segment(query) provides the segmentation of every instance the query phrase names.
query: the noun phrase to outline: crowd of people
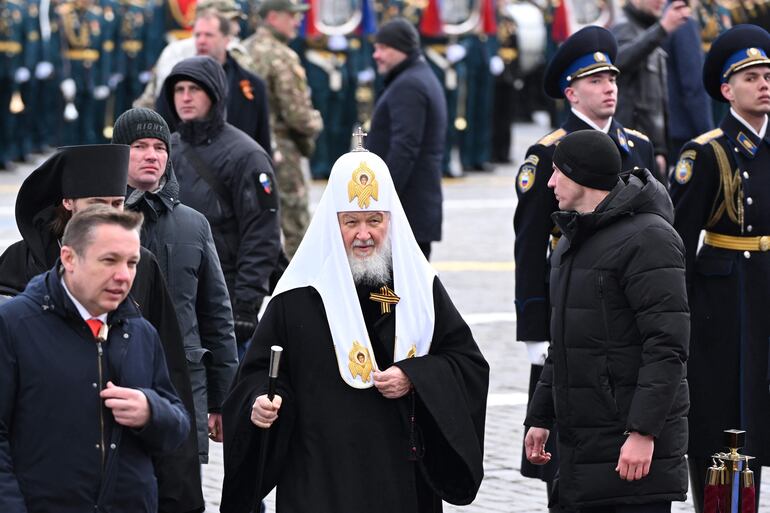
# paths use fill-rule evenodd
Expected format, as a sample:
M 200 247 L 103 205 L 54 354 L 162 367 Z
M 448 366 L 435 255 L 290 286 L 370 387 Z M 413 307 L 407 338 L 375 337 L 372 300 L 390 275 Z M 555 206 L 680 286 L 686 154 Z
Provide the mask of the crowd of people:
M 251 513 L 275 486 L 279 513 L 356 511 L 422 513 L 473 501 L 481 484 L 489 365 L 428 260 L 442 229 L 442 176 L 451 173 L 451 150 L 458 145 L 463 169 L 487 170 L 493 139 L 510 148 L 510 138 L 491 136 L 491 90 L 516 60 L 499 45 L 496 6 L 484 0 L 473 32 L 447 39 L 434 0 L 422 6 L 377 3 L 362 14 L 355 38 L 313 33 L 329 21 L 316 3 L 265 0 L 257 6 L 229 0 L 152 4 L 1 0 L 4 67 L 1 163 L 65 143 L 24 180 L 16 200 L 16 220 L 23 238 L 0 255 L 0 293 L 12 298 L 0 306 L 0 510 L 14 512 L 138 511 L 179 513 L 204 510 L 199 465 L 207 463 L 209 442 L 224 443 L 223 513 Z M 666 513 L 691 490 L 697 512 L 702 513 L 705 475 L 724 428 L 744 428 L 757 484 L 770 455 L 769 325 L 765 318 L 770 221 L 764 206 L 770 157 L 770 34 L 722 6 L 722 28 L 707 42 L 701 3 L 629 0 L 609 28 L 588 26 L 571 34 L 549 56 L 543 72 L 544 93 L 565 112 L 560 126 L 531 145 L 516 174 L 516 338 L 526 344 L 532 374 L 521 473 L 545 481 L 551 509 L 567 513 Z M 312 175 L 329 179 L 311 219 L 302 159 L 309 159 Z M 359 81 L 377 89 L 367 130 L 351 129 L 359 117 Z M 279 375 L 270 375 L 276 343 L 284 353 Z M 754 14 L 770 13 L 770 7 L 752 3 Z M 156 38 L 189 35 L 165 45 Z

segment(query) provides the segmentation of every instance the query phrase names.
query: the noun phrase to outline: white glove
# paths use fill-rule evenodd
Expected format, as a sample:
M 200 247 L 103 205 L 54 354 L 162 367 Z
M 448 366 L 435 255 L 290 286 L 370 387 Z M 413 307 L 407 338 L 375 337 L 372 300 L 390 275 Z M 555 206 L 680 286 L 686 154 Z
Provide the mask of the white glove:
M 49 78 L 53 74 L 54 68 L 52 63 L 46 61 L 42 61 L 37 64 L 35 70 L 35 77 L 39 80 L 44 80 Z
M 30 70 L 25 67 L 20 67 L 15 71 L 14 78 L 15 82 L 19 84 L 26 83 L 30 79 L 31 75 Z
M 60 89 L 65 100 L 71 100 L 75 98 L 76 92 L 76 85 L 74 79 L 69 78 L 62 81 L 60 85 Z
M 489 64 L 489 68 L 492 75 L 498 76 L 505 70 L 505 65 L 501 57 L 497 55 L 491 57 Z
M 109 89 L 114 91 L 117 87 L 124 79 L 124 75 L 120 73 L 113 73 L 108 79 L 108 84 Z
M 446 58 L 452 65 L 460 61 L 466 56 L 467 52 L 464 46 L 457 44 L 452 44 L 447 47 L 446 54 Z
M 549 345 L 549 341 L 524 341 L 528 354 L 528 358 L 531 364 L 540 366 L 544 365 L 548 350 Z
M 64 119 L 68 122 L 72 122 L 78 119 L 79 115 L 75 106 L 73 103 L 67 103 L 65 106 L 64 115 Z
M 103 100 L 107 98 L 110 94 L 110 90 L 108 86 L 104 85 L 94 87 L 93 94 L 94 99 L 99 100 Z
M 375 71 L 371 68 L 367 68 L 357 73 L 357 80 L 359 84 L 363 84 L 372 82 L 375 77 Z
M 150 81 L 153 75 L 152 71 L 143 71 L 138 74 L 138 79 L 140 83 L 145 84 Z
M 329 50 L 337 52 L 346 50 L 349 45 L 348 41 L 346 37 L 341 35 L 331 35 L 328 40 L 327 46 Z

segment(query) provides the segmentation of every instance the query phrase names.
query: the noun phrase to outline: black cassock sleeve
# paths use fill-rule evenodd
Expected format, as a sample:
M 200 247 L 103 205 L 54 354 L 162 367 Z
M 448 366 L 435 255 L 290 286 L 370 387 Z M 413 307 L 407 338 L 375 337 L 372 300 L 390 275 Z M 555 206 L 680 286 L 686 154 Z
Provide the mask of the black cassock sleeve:
M 256 499 L 262 499 L 277 483 L 288 451 L 294 423 L 294 402 L 290 382 L 285 377 L 291 375 L 289 358 L 285 356 L 291 353 L 283 327 L 286 321 L 281 301 L 272 301 L 268 307 L 259 323 L 251 344 L 239 368 L 233 387 L 223 405 L 224 453 L 224 464 L 225 470 L 220 513 L 249 513 L 254 510 L 255 498 L 253 494 L 258 476 L 258 462 L 261 439 L 267 434 L 270 438 L 268 453 L 266 457 L 261 491 Z M 281 361 L 276 391 L 283 401 L 278 418 L 269 430 L 260 429 L 250 421 L 252 405 L 257 397 L 267 393 L 270 344 L 279 345 L 284 348 L 284 356 Z
M 413 384 L 417 396 L 416 419 L 422 444 L 420 466 L 424 478 L 438 496 L 446 502 L 461 505 L 472 503 L 483 479 L 483 452 L 485 419 L 489 374 L 489 368 L 476 343 L 469 328 L 449 298 L 440 281 L 436 279 L 434 283 L 434 302 L 436 314 L 433 340 L 428 356 L 399 361 L 395 364 L 405 372 Z

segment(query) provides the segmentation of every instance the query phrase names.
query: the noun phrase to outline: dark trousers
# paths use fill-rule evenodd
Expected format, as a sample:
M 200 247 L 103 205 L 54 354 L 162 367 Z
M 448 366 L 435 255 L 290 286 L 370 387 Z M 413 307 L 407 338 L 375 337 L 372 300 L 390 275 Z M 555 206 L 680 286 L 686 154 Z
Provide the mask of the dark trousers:
M 624 505 L 606 506 L 580 509 L 580 513 L 670 513 L 671 509 L 671 502 L 661 502 L 659 503 L 655 503 L 635 505 Z
M 688 455 L 688 462 L 690 481 L 690 489 L 694 504 L 696 513 L 702 513 L 703 509 L 704 489 L 707 470 L 712 464 L 711 459 L 692 457 Z M 749 466 L 754 473 L 755 489 L 756 511 L 759 511 L 761 476 L 762 467 L 758 464 L 754 465 Z

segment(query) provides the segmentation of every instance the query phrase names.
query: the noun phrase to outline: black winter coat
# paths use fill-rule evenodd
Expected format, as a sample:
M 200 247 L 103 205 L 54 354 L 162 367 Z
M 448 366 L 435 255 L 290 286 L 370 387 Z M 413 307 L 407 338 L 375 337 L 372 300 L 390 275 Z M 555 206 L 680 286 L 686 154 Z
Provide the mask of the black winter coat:
M 281 249 L 278 193 L 271 161 L 266 152 L 243 132 L 224 121 L 225 110 L 226 80 L 223 68 L 210 57 L 194 57 L 178 63 L 166 81 L 165 92 L 167 97 L 173 94 L 174 76 L 191 77 L 203 84 L 216 95 L 207 120 L 179 123 L 171 141 L 171 160 L 180 185 L 180 201 L 202 213 L 209 222 L 229 293 L 235 317 L 245 315 L 255 319 L 264 297 L 268 294 L 269 278 L 277 264 Z M 217 180 L 225 193 L 219 194 L 196 170 L 192 150 Z
M 525 425 L 549 428 L 558 424 L 560 465 L 559 502 L 570 507 L 650 503 L 685 499 L 687 488 L 687 469 L 686 465 L 688 396 L 686 364 L 689 335 L 689 316 L 686 293 L 683 243 L 671 225 L 674 211 L 664 187 L 647 170 L 639 170 L 622 180 L 592 214 L 579 215 L 575 212 L 556 212 L 553 217 L 564 234 L 551 258 L 551 345 L 548 358 L 530 406 Z M 639 481 L 622 481 L 614 470 L 628 430 L 656 437 L 650 474 Z
M 385 78 L 385 89 L 377 100 L 366 145 L 368 149 L 382 158 L 389 168 L 394 184 L 417 242 L 441 241 L 442 209 L 442 162 L 446 138 L 447 114 L 442 87 L 424 58 L 419 54 L 415 54 L 394 68 Z
M 154 193 L 131 190 L 126 202 L 126 208 L 144 213 L 141 237 L 142 245 L 155 254 L 167 282 L 169 293 L 173 301 L 184 340 L 184 345 L 194 394 L 199 452 L 206 462 L 208 441 L 207 412 L 218 412 L 235 375 L 237 364 L 237 354 L 230 300 L 209 225 L 202 214 L 179 202 L 179 186 L 169 160 L 160 190 Z
M 184 442 L 190 430 L 190 420 L 170 381 L 158 335 L 129 298 L 108 315 L 109 335 L 103 346 L 104 355 L 100 373 L 98 350 L 89 328 L 66 293 L 56 268 L 33 279 L 23 294 L 0 306 L 0 511 L 6 513 L 91 512 L 134 513 L 158 511 L 158 491 L 151 455 L 172 451 Z M 140 389 L 147 398 L 151 412 L 149 423 L 139 430 L 125 428 L 116 423 L 98 395 L 108 380 L 119 386 Z M 104 438 L 109 441 L 102 447 L 101 421 L 105 427 Z

